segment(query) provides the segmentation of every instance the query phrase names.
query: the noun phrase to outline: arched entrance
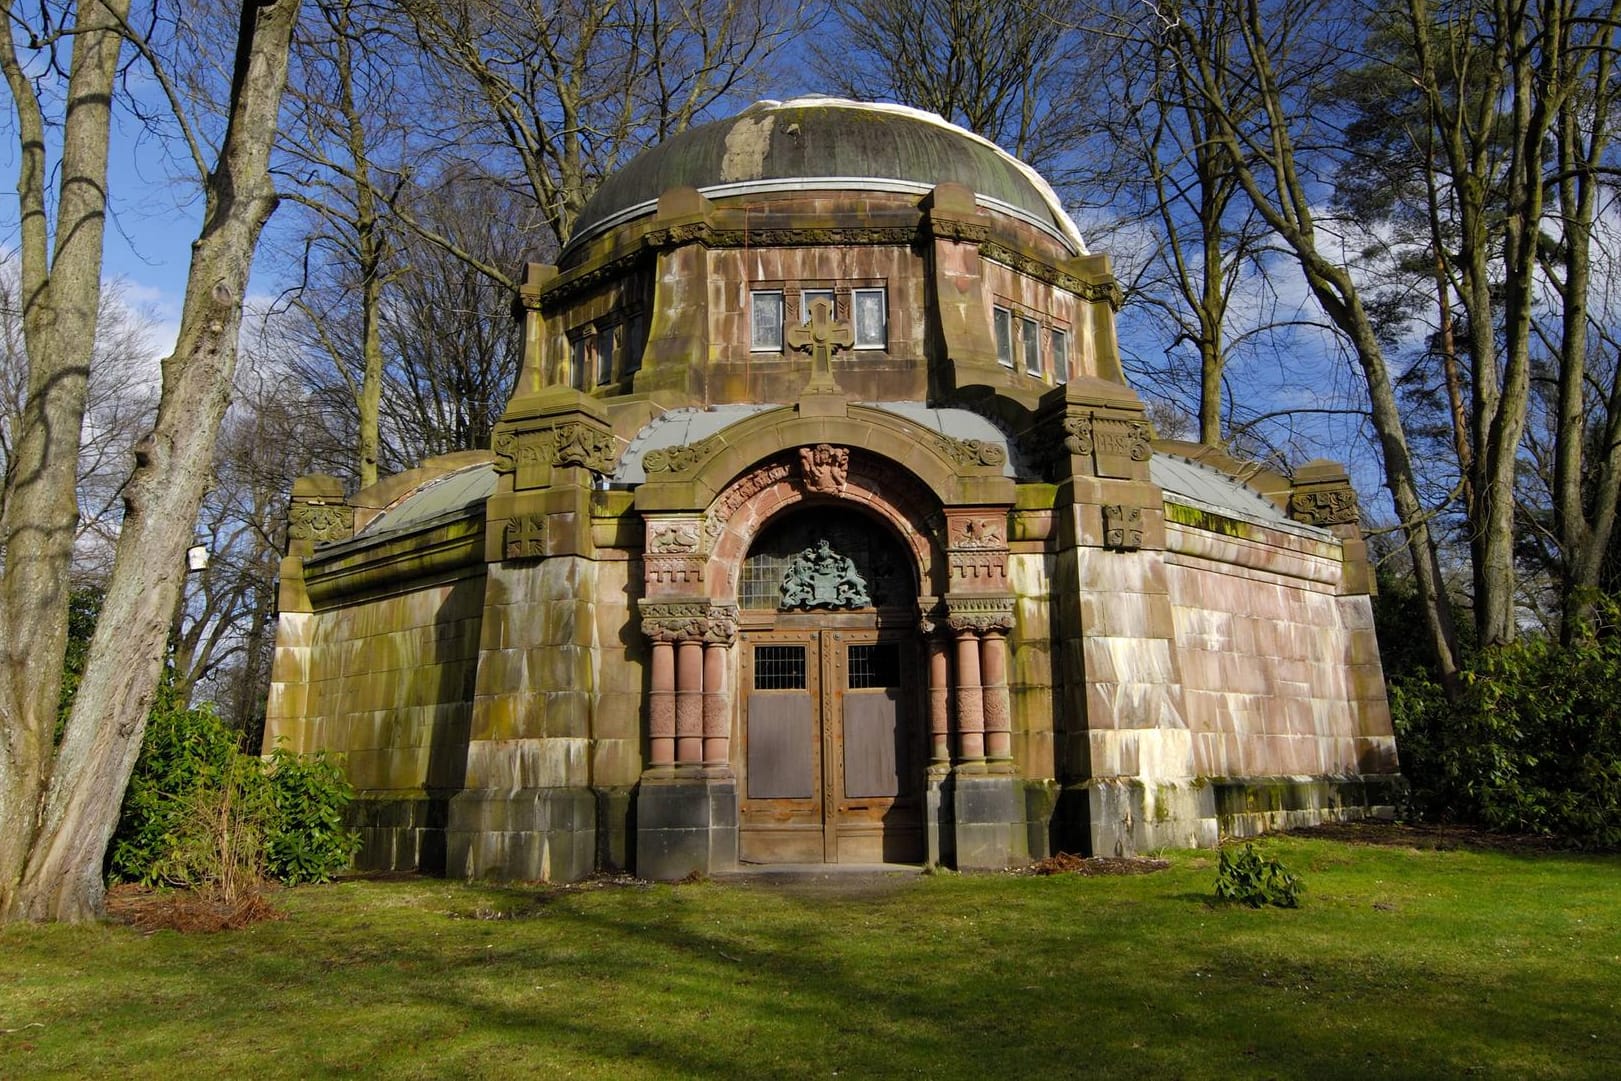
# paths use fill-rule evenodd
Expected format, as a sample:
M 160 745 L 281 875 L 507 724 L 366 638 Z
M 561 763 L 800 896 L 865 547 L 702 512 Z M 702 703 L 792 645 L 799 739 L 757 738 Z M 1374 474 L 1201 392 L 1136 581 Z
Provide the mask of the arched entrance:
M 794 507 L 760 529 L 738 574 L 739 670 L 734 766 L 739 784 L 739 859 L 751 862 L 920 862 L 924 859 L 923 798 L 928 746 L 923 718 L 925 661 L 917 629 L 917 585 L 913 559 L 886 525 L 845 505 L 814 505 Z

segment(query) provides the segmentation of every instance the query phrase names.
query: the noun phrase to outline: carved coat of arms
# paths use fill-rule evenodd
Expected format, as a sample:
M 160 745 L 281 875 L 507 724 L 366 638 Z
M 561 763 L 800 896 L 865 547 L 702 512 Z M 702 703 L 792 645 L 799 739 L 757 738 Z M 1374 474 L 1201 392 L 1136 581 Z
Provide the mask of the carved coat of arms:
M 781 590 L 783 609 L 808 608 L 863 608 L 871 604 L 867 586 L 852 560 L 834 551 L 824 538 L 813 548 L 806 548 L 791 561 L 784 574 Z

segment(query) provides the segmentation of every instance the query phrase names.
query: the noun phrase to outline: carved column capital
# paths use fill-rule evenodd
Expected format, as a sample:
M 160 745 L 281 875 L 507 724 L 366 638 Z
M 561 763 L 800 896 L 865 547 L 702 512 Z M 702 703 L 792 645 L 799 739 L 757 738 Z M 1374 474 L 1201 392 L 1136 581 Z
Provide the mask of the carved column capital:
M 970 596 L 966 597 L 948 597 L 946 601 L 947 616 L 946 623 L 950 630 L 956 633 L 995 634 L 1005 635 L 1011 632 L 1014 626 L 1014 598 L 1009 596 Z

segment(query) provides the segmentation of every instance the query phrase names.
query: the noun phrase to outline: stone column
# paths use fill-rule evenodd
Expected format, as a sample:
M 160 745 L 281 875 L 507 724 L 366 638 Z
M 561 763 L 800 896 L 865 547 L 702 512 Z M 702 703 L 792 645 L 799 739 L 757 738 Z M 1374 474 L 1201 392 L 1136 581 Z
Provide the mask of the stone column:
M 950 762 L 949 729 L 950 699 L 950 662 L 946 643 L 942 638 L 931 635 L 926 641 L 928 656 L 930 747 L 930 766 L 948 767 Z
M 728 684 L 728 671 L 731 647 L 736 635 L 736 609 L 718 607 L 711 610 L 704 632 L 703 708 L 703 762 L 707 771 L 729 771 L 729 738 L 731 714 L 731 701 Z
M 703 644 L 697 637 L 687 637 L 680 640 L 676 647 L 675 736 L 677 765 L 697 765 L 703 761 L 704 705 L 703 700 L 704 673 Z
M 675 760 L 676 708 L 676 680 L 674 643 L 668 639 L 654 639 L 652 648 L 651 685 L 649 700 L 650 763 L 655 768 L 672 766 Z
M 956 635 L 957 688 L 956 693 L 959 739 L 959 760 L 965 763 L 982 763 L 985 757 L 983 698 L 981 683 L 979 645 L 977 635 L 971 627 L 954 627 Z
M 981 677 L 983 685 L 983 711 L 985 726 L 985 754 L 990 763 L 1010 763 L 1012 759 L 1011 736 L 1011 708 L 1007 678 L 1007 654 L 1006 631 L 999 626 L 986 629 L 980 640 Z

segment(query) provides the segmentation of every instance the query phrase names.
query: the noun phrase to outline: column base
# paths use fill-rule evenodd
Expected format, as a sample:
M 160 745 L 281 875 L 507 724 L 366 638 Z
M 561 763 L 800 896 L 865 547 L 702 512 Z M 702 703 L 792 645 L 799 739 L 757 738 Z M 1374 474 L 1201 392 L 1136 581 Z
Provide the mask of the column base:
M 959 773 L 952 774 L 949 780 L 954 865 L 960 870 L 995 870 L 1026 863 L 1029 857 L 1028 831 L 1026 823 L 1024 786 L 1015 776 Z
M 463 791 L 451 798 L 446 833 L 446 874 L 504 881 L 577 881 L 596 871 L 598 798 L 592 789 L 582 787 Z
M 662 881 L 678 881 L 695 873 L 704 875 L 737 867 L 738 805 L 736 782 L 728 778 L 672 776 L 648 773 L 643 778 L 635 794 L 635 870 L 638 877 Z

